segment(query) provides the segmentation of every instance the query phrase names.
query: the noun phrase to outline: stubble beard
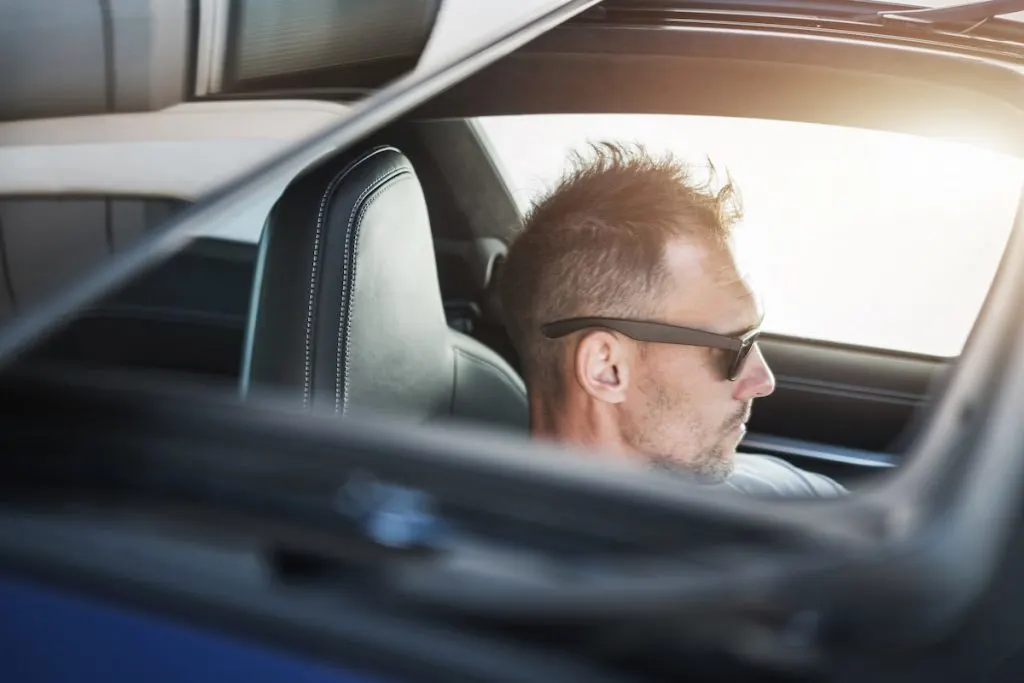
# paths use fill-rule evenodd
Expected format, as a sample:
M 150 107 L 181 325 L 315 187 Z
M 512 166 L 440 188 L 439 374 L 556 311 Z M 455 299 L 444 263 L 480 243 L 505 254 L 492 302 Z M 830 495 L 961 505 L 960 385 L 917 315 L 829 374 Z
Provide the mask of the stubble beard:
M 652 469 L 671 472 L 688 478 L 697 483 L 704 484 L 716 484 L 724 482 L 732 473 L 735 467 L 734 457 L 738 440 L 734 443 L 726 441 L 749 417 L 751 407 L 747 404 L 727 421 L 720 431 L 721 438 L 718 442 L 698 453 L 694 458 L 684 461 L 669 454 L 659 453 L 653 448 L 643 449 L 648 455 L 648 461 Z M 671 419 L 670 412 L 665 418 Z

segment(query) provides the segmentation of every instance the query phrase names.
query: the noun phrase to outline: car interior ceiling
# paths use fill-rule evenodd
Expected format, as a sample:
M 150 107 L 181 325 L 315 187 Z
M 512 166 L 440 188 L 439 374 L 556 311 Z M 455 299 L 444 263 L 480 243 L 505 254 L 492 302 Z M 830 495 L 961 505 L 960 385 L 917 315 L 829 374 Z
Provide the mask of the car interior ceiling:
M 513 200 L 467 118 L 491 114 L 581 112 L 685 113 L 798 120 L 914 132 L 905 121 L 886 120 L 871 108 L 857 105 L 866 97 L 904 103 L 925 122 L 934 121 L 927 104 L 947 100 L 951 84 L 970 81 L 971 74 L 953 67 L 942 74 L 948 83 L 890 75 L 877 78 L 865 72 L 801 66 L 767 60 L 740 63 L 726 59 L 702 59 L 701 37 L 659 33 L 655 40 L 614 29 L 573 26 L 555 30 L 445 92 L 361 144 L 364 150 L 383 143 L 397 147 L 413 163 L 426 199 L 447 326 L 476 340 L 516 370 L 519 364 L 502 324 L 492 288 L 506 239 L 520 218 Z M 29 359 L 184 373 L 227 384 L 238 382 L 258 246 L 206 237 L 77 317 L 33 353 Z M 780 381 L 776 395 L 758 404 L 750 425 L 768 452 L 808 464 L 802 452 L 828 445 L 832 458 L 810 463 L 810 467 L 844 479 L 879 472 L 863 468 L 864 455 L 897 459 L 914 437 L 916 424 L 950 367 L 949 360 L 766 335 L 761 344 Z M 976 88 L 957 90 L 958 106 L 998 133 L 992 139 L 1019 142 L 1018 115 Z M 792 97 L 794 78 L 807 91 L 817 87 L 820 98 Z M 894 59 L 884 69 L 914 71 Z M 708 86 L 716 82 L 731 82 L 729 89 Z M 768 36 L 742 39 L 770 42 Z M 736 92 L 750 93 L 739 103 Z

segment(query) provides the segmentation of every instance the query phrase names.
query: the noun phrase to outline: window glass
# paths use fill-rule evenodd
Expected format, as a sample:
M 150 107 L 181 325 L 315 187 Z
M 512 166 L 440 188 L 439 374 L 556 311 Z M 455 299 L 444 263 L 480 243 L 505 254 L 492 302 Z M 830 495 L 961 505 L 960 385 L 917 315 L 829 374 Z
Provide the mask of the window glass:
M 102 262 L 110 254 L 124 249 L 146 232 L 157 228 L 187 205 L 183 202 L 168 198 L 119 196 L 41 196 L 37 197 L 0 197 L 0 322 L 18 310 L 24 310 Z
M 710 158 L 723 178 L 727 170 L 740 189 L 746 216 L 734 235 L 740 264 L 765 303 L 767 331 L 790 336 L 946 357 L 959 355 L 982 304 L 1011 231 L 1024 175 L 1020 159 L 961 144 L 868 130 L 770 120 L 666 115 L 586 115 L 486 117 L 476 121 L 522 211 L 562 173 L 569 151 L 597 141 L 641 142 L 652 152 L 671 151 L 687 161 L 702 162 Z

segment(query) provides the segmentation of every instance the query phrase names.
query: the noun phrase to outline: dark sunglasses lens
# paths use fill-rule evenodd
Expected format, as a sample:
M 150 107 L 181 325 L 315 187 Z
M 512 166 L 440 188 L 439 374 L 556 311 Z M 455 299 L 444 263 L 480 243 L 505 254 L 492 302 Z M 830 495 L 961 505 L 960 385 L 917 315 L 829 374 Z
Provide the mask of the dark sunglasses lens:
M 742 370 L 745 362 L 756 341 L 752 339 L 743 345 L 736 353 L 728 373 L 728 378 L 730 381 L 735 380 Z

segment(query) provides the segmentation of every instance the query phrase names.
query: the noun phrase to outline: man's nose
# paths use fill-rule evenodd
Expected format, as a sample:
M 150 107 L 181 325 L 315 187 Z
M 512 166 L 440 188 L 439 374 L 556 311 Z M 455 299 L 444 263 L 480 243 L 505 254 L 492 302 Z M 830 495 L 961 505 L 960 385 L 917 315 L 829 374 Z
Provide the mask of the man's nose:
M 759 346 L 755 344 L 745 362 L 740 374 L 737 378 L 733 397 L 738 400 L 749 400 L 768 396 L 775 390 L 775 378 L 764 357 Z

